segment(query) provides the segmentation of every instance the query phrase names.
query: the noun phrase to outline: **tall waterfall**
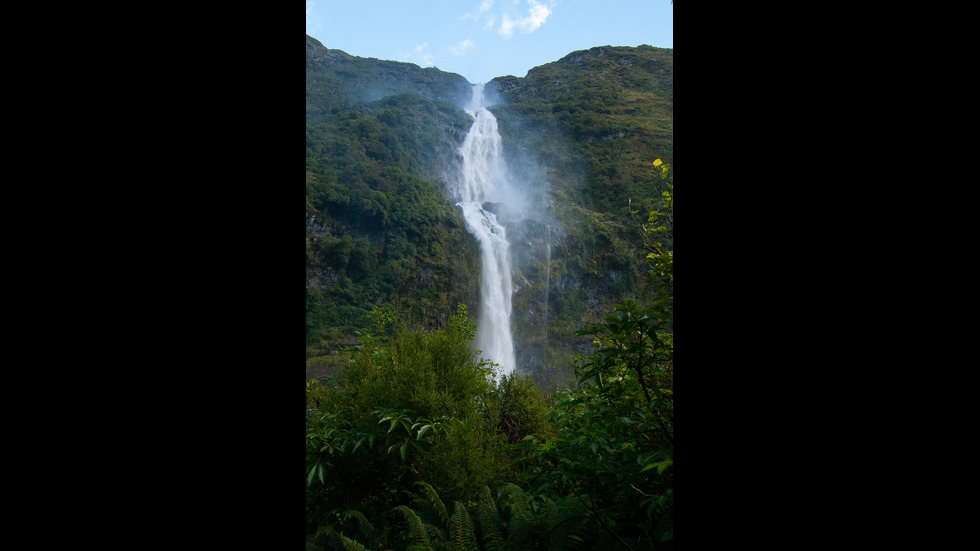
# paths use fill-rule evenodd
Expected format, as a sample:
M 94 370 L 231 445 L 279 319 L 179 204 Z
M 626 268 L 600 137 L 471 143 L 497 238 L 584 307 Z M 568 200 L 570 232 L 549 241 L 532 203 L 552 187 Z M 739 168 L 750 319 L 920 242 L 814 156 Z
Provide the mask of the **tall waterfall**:
M 515 368 L 516 361 L 510 323 L 513 291 L 510 251 L 505 229 L 491 209 L 501 213 L 501 209 L 515 206 L 507 167 L 503 157 L 502 144 L 495 117 L 484 107 L 483 86 L 482 82 L 473 86 L 471 104 L 466 110 L 475 119 L 459 150 L 462 159 L 457 193 L 469 231 L 477 237 L 481 252 L 481 306 L 475 345 L 482 352 L 484 357 L 498 364 L 502 374 L 511 374 Z

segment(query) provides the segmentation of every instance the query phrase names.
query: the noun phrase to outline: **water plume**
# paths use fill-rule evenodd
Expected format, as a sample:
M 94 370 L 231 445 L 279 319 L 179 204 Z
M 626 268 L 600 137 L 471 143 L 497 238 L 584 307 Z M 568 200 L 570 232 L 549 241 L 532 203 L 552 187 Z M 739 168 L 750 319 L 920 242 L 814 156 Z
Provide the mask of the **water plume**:
M 486 358 L 499 365 L 501 374 L 511 374 L 516 366 L 516 362 L 511 327 L 511 315 L 513 290 L 510 246 L 505 229 L 497 215 L 504 216 L 509 211 L 522 209 L 521 193 L 514 193 L 503 154 L 503 148 L 495 116 L 484 106 L 483 83 L 473 85 L 472 98 L 466 111 L 475 119 L 459 150 L 461 161 L 456 193 L 469 230 L 479 241 L 481 253 L 481 305 L 475 345 Z

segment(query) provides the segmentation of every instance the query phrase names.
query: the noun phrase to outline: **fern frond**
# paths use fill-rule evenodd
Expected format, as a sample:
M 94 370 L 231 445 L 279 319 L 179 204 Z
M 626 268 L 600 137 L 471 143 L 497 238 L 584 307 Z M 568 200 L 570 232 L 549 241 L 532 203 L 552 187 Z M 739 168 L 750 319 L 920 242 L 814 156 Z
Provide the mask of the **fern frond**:
M 399 505 L 393 510 L 401 511 L 409 525 L 411 538 L 416 542 L 412 547 L 431 551 L 431 542 L 424 525 L 422 521 L 415 511 L 404 505 Z
M 357 510 L 348 510 L 346 513 L 347 517 L 355 517 L 357 520 L 359 530 L 366 536 L 370 537 L 374 532 L 374 527 L 367 519 L 364 514 Z
M 420 481 L 415 484 L 422 487 L 424 493 L 431 503 L 445 526 L 449 526 L 450 522 L 450 517 L 444 504 L 441 500 L 436 490 L 429 484 L 423 481 Z
M 498 551 L 503 548 L 504 540 L 502 529 L 502 523 L 495 504 L 489 496 L 489 490 L 487 490 L 483 500 L 477 504 L 477 519 L 479 523 L 481 532 L 484 551 Z
M 319 546 L 326 547 L 328 543 L 330 548 L 334 548 L 339 546 L 341 541 L 341 536 L 332 525 L 322 525 L 318 527 L 318 530 L 314 538 L 314 543 Z
M 456 551 L 479 551 L 477 546 L 473 523 L 465 506 L 461 502 L 456 501 L 453 515 L 451 521 L 450 526 L 453 548 Z
M 558 506 L 549 498 L 545 496 L 541 496 L 541 498 L 544 502 L 543 510 L 538 512 L 542 516 L 542 520 L 547 529 L 552 529 L 557 521 L 558 511 Z
M 568 497 L 555 504 L 555 512 L 552 525 L 548 528 L 549 551 L 585 550 L 585 541 L 582 536 L 586 534 L 586 522 L 589 518 L 585 506 L 579 501 L 572 497 Z
M 508 494 L 509 500 L 507 504 L 511 511 L 510 526 L 510 531 L 513 533 L 532 521 L 533 517 L 533 511 L 526 495 L 519 487 L 512 483 L 508 483 L 501 489 Z
M 484 485 L 480 494 L 481 500 L 492 508 L 496 509 L 496 504 L 489 488 L 487 485 Z
M 349 551 L 370 551 L 360 543 L 348 537 L 341 535 L 341 538 L 345 549 Z
M 539 549 L 543 533 L 540 527 L 533 523 L 526 522 L 516 526 L 508 535 L 503 548 L 504 551 L 513 551 L 529 549 Z
M 434 525 L 429 523 L 425 523 L 424 527 L 430 539 L 430 544 L 435 548 L 439 542 L 443 542 L 447 539 L 446 532 Z

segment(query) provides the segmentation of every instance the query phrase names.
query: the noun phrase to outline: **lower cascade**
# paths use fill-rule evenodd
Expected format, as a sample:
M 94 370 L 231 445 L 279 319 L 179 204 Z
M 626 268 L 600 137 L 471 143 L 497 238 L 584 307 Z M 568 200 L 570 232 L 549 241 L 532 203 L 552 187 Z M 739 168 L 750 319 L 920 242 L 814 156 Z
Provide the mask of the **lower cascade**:
M 468 229 L 479 241 L 481 253 L 481 305 L 475 347 L 483 352 L 483 357 L 499 365 L 501 374 L 510 375 L 516 367 L 515 355 L 511 327 L 512 295 L 513 291 L 510 248 L 505 229 L 497 219 L 501 209 L 515 206 L 513 192 L 506 164 L 503 157 L 501 137 L 498 131 L 496 118 L 484 107 L 483 86 L 481 82 L 473 87 L 471 103 L 466 111 L 475 119 L 459 150 L 462 160 L 456 190 Z M 497 214 L 488 210 L 491 204 L 496 206 Z

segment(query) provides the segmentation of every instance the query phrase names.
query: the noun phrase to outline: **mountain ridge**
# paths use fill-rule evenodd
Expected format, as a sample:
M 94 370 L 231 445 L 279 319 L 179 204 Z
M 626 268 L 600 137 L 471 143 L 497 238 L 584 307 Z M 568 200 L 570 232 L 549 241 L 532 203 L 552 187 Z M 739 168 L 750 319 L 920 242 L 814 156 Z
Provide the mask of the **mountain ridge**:
M 307 333 L 308 377 L 317 376 L 328 355 L 342 362 L 337 345 L 355 342 L 354 332 L 366 328 L 371 307 L 390 304 L 423 325 L 436 324 L 462 302 L 474 318 L 478 310 L 478 264 L 475 244 L 448 195 L 446 185 L 471 120 L 461 108 L 468 103 L 472 86 L 462 76 L 408 63 L 362 58 L 328 48 L 307 36 Z M 569 384 L 573 355 L 590 352 L 591 340 L 573 335 L 586 324 L 600 321 L 613 304 L 640 293 L 645 255 L 642 236 L 630 211 L 642 216 L 659 206 L 662 183 L 654 159 L 672 163 L 672 50 L 645 46 L 601 46 L 569 53 L 556 61 L 530 69 L 525 77 L 496 77 L 484 86 L 493 113 L 497 117 L 507 157 L 527 184 L 541 190 L 535 217 L 515 220 L 507 227 L 515 263 L 512 326 L 520 364 L 543 388 Z M 670 230 L 663 236 L 666 248 L 673 248 Z M 407 202 L 401 194 L 409 189 L 415 198 Z
M 391 95 L 406 93 L 417 93 L 432 100 L 445 101 L 459 105 L 468 99 L 471 85 L 463 76 L 433 68 L 424 68 L 412 63 L 357 57 L 340 50 L 326 48 L 322 43 L 307 35 L 307 112 L 309 117 L 311 109 L 317 110 L 318 103 L 325 103 L 332 107 L 375 101 Z M 311 82 L 310 73 L 317 65 L 320 70 L 312 72 L 316 75 Z

